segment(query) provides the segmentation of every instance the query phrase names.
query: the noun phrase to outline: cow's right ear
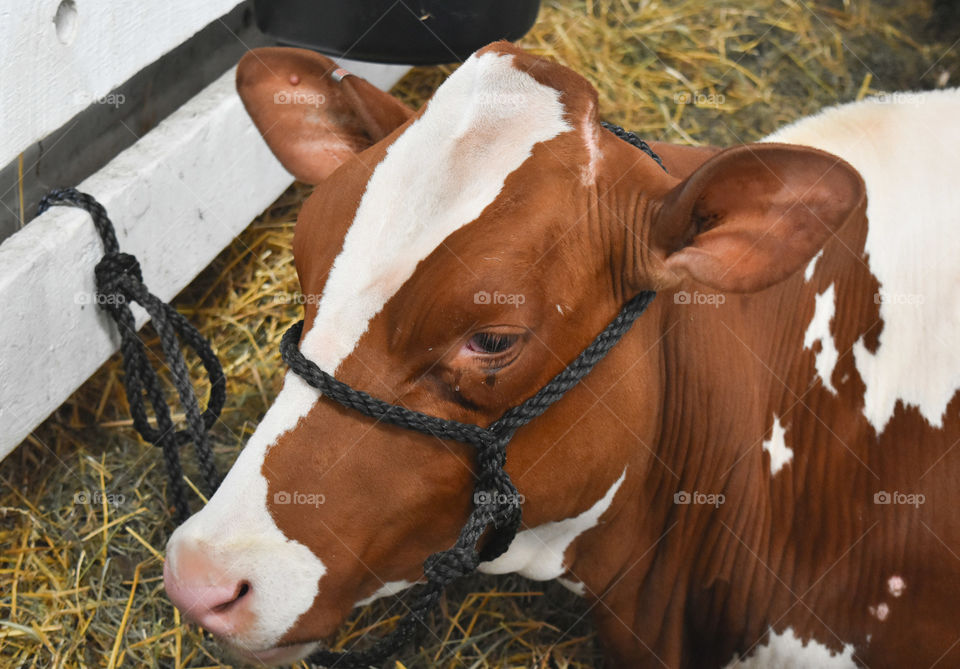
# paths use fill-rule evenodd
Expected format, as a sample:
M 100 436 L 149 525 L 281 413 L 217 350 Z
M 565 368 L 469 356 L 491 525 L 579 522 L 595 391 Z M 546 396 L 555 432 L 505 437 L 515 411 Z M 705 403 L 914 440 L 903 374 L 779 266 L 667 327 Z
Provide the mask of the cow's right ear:
M 865 215 L 866 191 L 860 173 L 839 157 L 810 147 L 759 142 L 725 150 L 708 159 L 684 181 L 678 183 L 662 201 L 655 215 L 651 245 L 662 263 L 654 272 L 663 287 L 679 284 L 686 277 L 722 292 L 755 292 L 771 286 L 803 268 L 846 221 Z
M 407 106 L 358 76 L 345 74 L 332 60 L 312 51 L 293 48 L 268 47 L 252 50 L 245 54 L 238 66 L 236 78 L 237 90 L 250 116 L 273 152 L 287 170 L 300 180 L 312 184 L 320 182 L 348 158 L 380 140 L 405 122 L 414 112 Z

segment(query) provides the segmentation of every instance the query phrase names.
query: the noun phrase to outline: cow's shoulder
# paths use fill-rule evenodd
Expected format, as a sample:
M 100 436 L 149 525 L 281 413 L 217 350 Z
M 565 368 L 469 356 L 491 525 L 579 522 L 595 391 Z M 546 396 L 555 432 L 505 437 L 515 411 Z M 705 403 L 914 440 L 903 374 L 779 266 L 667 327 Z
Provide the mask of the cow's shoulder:
M 960 267 L 954 260 L 960 252 L 960 199 L 955 185 L 960 163 L 960 89 L 892 94 L 836 107 L 797 122 L 765 139 L 771 141 L 809 145 L 832 153 L 851 163 L 865 179 L 868 202 L 863 249 L 842 245 L 816 271 L 837 273 L 837 300 L 849 300 L 843 289 L 863 292 L 855 300 L 878 305 L 878 320 L 852 344 L 856 370 L 864 383 L 863 413 L 879 435 L 886 429 L 898 402 L 917 409 L 931 426 L 941 428 L 946 407 L 960 386 L 960 361 L 952 339 L 960 326 Z M 841 266 L 855 262 L 867 267 L 875 281 L 843 285 Z M 833 323 L 834 332 L 843 324 Z

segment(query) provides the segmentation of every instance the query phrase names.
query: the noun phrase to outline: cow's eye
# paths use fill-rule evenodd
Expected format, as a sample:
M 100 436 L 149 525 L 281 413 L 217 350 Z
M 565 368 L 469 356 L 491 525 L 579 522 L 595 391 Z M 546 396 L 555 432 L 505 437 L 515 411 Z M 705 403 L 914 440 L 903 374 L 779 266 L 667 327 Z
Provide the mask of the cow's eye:
M 474 352 L 484 354 L 498 354 L 509 350 L 516 342 L 519 336 L 510 334 L 503 334 L 487 332 L 480 332 L 473 335 L 467 343 L 467 348 Z

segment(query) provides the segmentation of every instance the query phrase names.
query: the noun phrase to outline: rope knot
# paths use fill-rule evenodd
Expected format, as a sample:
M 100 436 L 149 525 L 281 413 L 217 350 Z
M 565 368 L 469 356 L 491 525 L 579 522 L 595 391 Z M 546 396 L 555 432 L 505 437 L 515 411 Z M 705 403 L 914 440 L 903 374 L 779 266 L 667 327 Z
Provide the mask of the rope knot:
M 135 256 L 122 252 L 111 252 L 104 255 L 94 268 L 95 278 L 97 289 L 97 302 L 101 308 L 115 311 L 124 305 L 127 299 L 124 289 L 124 281 L 128 276 L 133 278 L 137 283 L 142 283 L 142 272 L 138 261 Z

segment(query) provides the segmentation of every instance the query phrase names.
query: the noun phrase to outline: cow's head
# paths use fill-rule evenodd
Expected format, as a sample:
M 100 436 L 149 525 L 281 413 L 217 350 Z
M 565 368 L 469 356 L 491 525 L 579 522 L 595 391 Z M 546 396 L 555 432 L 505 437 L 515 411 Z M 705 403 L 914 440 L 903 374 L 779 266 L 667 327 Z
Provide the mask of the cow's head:
M 797 271 L 859 204 L 862 186 L 856 172 L 825 153 L 797 147 L 756 145 L 719 152 L 682 180 L 665 173 L 652 159 L 599 127 L 594 88 L 571 70 L 499 42 L 476 53 L 451 76 L 418 114 L 311 51 L 275 48 L 252 51 L 241 62 L 236 81 L 244 103 L 273 152 L 299 179 L 319 184 L 300 213 L 293 248 L 306 305 L 303 354 L 337 378 L 382 399 L 444 418 L 485 425 L 538 390 L 602 330 L 627 299 L 642 289 L 667 290 L 693 280 L 720 290 L 755 292 Z M 188 615 L 244 653 L 268 662 L 290 661 L 333 632 L 358 603 L 419 581 L 425 556 L 451 546 L 471 507 L 473 459 L 470 447 L 377 423 L 324 398 L 290 372 L 282 390 L 215 496 L 170 538 L 165 579 L 170 598 Z M 562 540 L 509 553 L 490 571 L 519 571 L 538 578 L 560 577 L 572 540 L 621 506 L 625 470 L 640 484 L 650 453 L 631 444 L 633 438 L 654 444 L 661 396 L 657 350 L 662 320 L 652 309 L 629 333 L 630 346 L 655 352 L 634 361 L 626 381 L 610 371 L 625 359 L 605 360 L 582 386 L 517 434 L 509 449 L 508 468 L 523 496 L 526 528 L 578 517 Z M 630 415 L 629 433 L 615 426 L 617 414 Z

